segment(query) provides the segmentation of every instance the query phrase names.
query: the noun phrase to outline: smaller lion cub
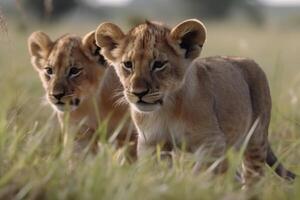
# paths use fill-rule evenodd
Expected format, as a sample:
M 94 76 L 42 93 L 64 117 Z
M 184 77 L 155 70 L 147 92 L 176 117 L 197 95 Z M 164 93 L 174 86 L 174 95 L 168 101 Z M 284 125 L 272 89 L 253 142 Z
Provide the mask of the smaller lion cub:
M 46 33 L 38 31 L 32 33 L 28 39 L 28 46 L 32 64 L 37 71 L 39 75 L 46 93 L 47 100 L 56 112 L 61 126 L 63 128 L 65 114 L 69 113 L 69 126 L 78 132 L 75 137 L 76 142 L 76 146 L 80 149 L 87 147 L 99 125 L 99 117 L 101 121 L 107 120 L 107 128 L 108 136 L 110 136 L 119 128 L 122 130 L 116 136 L 118 144 L 122 144 L 126 139 L 133 140 L 131 121 L 127 116 L 128 110 L 127 106 L 123 104 L 116 104 L 118 99 L 113 92 L 117 90 L 121 90 L 122 87 L 114 71 L 107 68 L 107 64 L 103 56 L 99 52 L 100 48 L 95 43 L 95 35 L 94 30 L 83 37 L 83 39 L 74 35 L 67 34 L 59 38 L 53 42 Z M 92 146 L 92 151 L 97 151 L 97 139 Z M 124 124 L 124 126 L 120 128 L 120 124 Z M 95 109 L 96 102 L 98 109 Z
M 185 146 L 186 150 L 202 157 L 205 151 L 211 159 L 208 163 L 216 161 L 221 161 L 229 147 L 239 148 L 252 128 L 255 129 L 244 153 L 242 177 L 247 186 L 262 175 L 265 163 L 274 167 L 277 174 L 287 179 L 292 179 L 296 176 L 287 170 L 279 163 L 269 144 L 268 137 L 268 130 L 271 114 L 271 98 L 267 78 L 261 68 L 252 60 L 244 58 L 219 56 L 215 57 L 199 58 L 200 53 L 206 39 L 206 29 L 201 21 L 193 19 L 181 22 L 172 29 L 160 23 L 147 21 L 133 28 L 126 34 L 116 25 L 112 23 L 102 23 L 96 31 L 96 41 L 106 59 L 112 64 L 124 88 L 124 95 L 130 106 L 131 115 L 138 132 L 138 156 L 140 157 L 156 150 L 156 145 L 165 144 L 165 148 Z M 216 168 L 216 172 L 223 172 L 226 168 L 226 162 L 222 161 Z

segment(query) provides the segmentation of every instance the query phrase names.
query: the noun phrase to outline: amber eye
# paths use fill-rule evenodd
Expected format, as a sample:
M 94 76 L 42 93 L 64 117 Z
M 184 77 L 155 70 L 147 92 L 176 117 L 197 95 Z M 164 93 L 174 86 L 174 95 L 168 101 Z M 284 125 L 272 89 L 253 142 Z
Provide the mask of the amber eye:
M 46 67 L 45 70 L 47 75 L 49 75 L 49 76 L 53 74 L 53 69 L 50 67 Z
M 152 70 L 154 70 L 159 71 L 165 68 L 165 67 L 168 62 L 169 61 L 156 61 L 153 63 Z
M 127 62 L 123 62 L 123 68 L 129 71 L 133 70 L 132 69 L 132 62 L 130 61 L 125 61 Z
M 80 75 L 80 74 L 82 70 L 81 68 L 75 67 L 71 67 L 69 71 L 69 77 L 75 77 L 79 75 Z

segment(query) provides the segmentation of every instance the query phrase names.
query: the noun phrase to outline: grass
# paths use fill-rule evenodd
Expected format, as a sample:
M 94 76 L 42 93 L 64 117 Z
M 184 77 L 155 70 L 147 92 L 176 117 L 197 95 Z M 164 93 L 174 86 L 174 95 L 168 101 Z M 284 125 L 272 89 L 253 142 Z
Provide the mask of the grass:
M 238 182 L 234 179 L 236 167 L 240 164 L 239 155 L 233 152 L 229 152 L 230 169 L 224 176 L 214 177 L 207 173 L 194 174 L 191 169 L 193 160 L 190 156 L 179 152 L 175 157 L 173 166 L 169 167 L 167 162 L 159 160 L 156 156 L 130 164 L 124 158 L 124 149 L 116 149 L 110 143 L 104 143 L 102 151 L 95 156 L 88 155 L 84 153 L 77 155 L 71 153 L 72 144 L 71 138 L 67 144 L 62 144 L 59 139 L 61 134 L 51 108 L 42 103 L 43 91 L 37 75 L 30 64 L 26 43 L 29 32 L 35 30 L 32 26 L 28 32 L 21 32 L 8 20 L 8 34 L 0 34 L 0 92 L 1 96 L 0 107 L 0 199 L 129 199 L 220 199 L 224 200 L 247 199 L 300 199 L 300 181 L 296 180 L 294 184 L 288 184 L 275 176 L 271 169 L 267 168 L 266 175 L 252 190 L 246 191 L 241 190 Z M 208 24 L 208 38 L 202 56 L 217 55 L 234 55 L 254 58 L 263 68 L 266 72 L 270 82 L 273 101 L 273 110 L 270 131 L 270 140 L 273 148 L 280 159 L 288 168 L 300 173 L 299 127 L 300 123 L 299 108 L 300 76 L 299 69 L 300 29 L 284 29 L 264 28 L 260 29 L 246 25 L 226 24 Z M 65 24 L 60 24 L 42 28 L 54 38 L 69 31 L 82 35 L 98 24 L 89 24 L 86 29 L 81 27 L 80 31 L 75 27 L 70 27 Z

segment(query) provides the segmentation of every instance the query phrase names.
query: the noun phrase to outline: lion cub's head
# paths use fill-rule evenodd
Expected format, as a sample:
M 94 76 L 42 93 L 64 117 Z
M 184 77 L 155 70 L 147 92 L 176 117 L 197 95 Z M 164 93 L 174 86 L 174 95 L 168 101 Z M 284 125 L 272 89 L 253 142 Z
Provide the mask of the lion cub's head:
M 136 27 L 131 30 L 126 34 L 116 25 L 111 23 L 104 23 L 100 25 L 96 31 L 96 41 L 98 46 L 102 48 L 102 53 L 114 66 L 124 88 L 124 93 L 127 100 L 137 111 L 144 112 L 148 112 L 156 110 L 161 107 L 170 92 L 172 92 L 179 88 L 184 80 L 185 73 L 192 60 L 199 56 L 206 37 L 206 30 L 203 24 L 197 20 L 188 20 L 183 22 L 171 29 L 161 24 L 153 22 L 147 22 Z
M 95 45 L 95 33 L 93 32 L 86 35 L 83 39 L 72 35 L 66 35 L 53 42 L 44 32 L 33 32 L 28 40 L 28 45 L 32 64 L 38 72 L 47 94 L 47 98 L 53 107 L 59 111 L 74 110 L 84 101 L 92 95 L 96 93 L 101 77 L 105 70 L 105 60 L 99 53 L 100 48 Z

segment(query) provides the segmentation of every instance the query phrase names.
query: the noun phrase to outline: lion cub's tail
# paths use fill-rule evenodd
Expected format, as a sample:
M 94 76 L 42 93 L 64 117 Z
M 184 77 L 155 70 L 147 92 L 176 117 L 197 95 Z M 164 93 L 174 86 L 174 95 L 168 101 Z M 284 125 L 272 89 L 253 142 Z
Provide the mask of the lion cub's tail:
M 270 146 L 269 144 L 268 147 L 266 161 L 267 165 L 268 165 L 272 168 L 273 168 L 276 173 L 276 174 L 285 179 L 289 181 L 293 181 L 296 177 L 296 175 L 292 172 L 286 169 L 278 160 L 276 156 Z
M 270 123 L 271 107 L 271 100 L 270 91 L 267 79 L 265 74 L 258 64 L 255 61 L 246 59 L 247 60 L 243 60 L 243 67 L 241 68 L 243 71 L 249 86 L 252 100 L 254 120 L 259 116 L 260 116 L 262 120 L 262 125 L 263 125 L 261 134 L 265 134 L 263 137 L 267 139 L 269 123 Z M 289 181 L 293 181 L 296 177 L 296 175 L 290 171 L 284 168 L 282 164 L 278 162 L 278 160 L 271 148 L 268 141 L 267 148 L 267 156 L 265 161 L 269 166 L 273 168 L 277 175 Z M 256 137 L 259 138 L 261 137 Z

